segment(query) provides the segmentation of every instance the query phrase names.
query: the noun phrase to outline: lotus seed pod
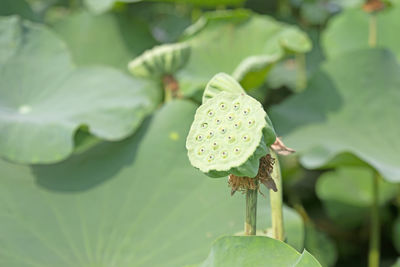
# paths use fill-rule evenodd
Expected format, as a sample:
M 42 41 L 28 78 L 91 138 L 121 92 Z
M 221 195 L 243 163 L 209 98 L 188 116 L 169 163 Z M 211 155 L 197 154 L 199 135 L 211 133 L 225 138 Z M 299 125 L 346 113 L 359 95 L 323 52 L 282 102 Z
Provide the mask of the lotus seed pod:
M 189 159 L 192 165 L 208 175 L 212 177 L 221 177 L 233 174 L 240 176 L 255 177 L 258 171 L 260 158 L 266 155 L 269 151 L 265 142 L 264 135 L 265 129 L 269 127 L 266 120 L 266 114 L 261 104 L 256 100 L 244 93 L 238 94 L 234 94 L 227 92 L 220 92 L 219 94 L 203 103 L 196 111 L 195 117 L 187 138 L 186 145 Z
M 219 93 L 224 92 L 236 93 L 237 94 L 245 93 L 244 89 L 241 86 L 236 80 L 227 74 L 225 73 L 218 73 L 210 80 L 206 86 L 205 91 L 204 90 L 202 101 L 203 103 L 219 94 Z
M 128 68 L 131 73 L 138 77 L 151 78 L 159 78 L 164 75 L 173 74 L 184 66 L 187 62 L 189 58 L 190 54 L 190 46 L 186 43 L 177 43 L 175 44 L 167 44 L 155 47 L 151 49 L 146 51 L 140 56 L 135 59 L 128 64 Z

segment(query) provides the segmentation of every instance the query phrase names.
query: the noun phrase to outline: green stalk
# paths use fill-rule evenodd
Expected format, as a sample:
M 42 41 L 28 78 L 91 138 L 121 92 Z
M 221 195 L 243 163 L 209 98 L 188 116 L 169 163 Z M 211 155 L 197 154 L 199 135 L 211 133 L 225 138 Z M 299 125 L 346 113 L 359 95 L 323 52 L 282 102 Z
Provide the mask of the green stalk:
M 375 173 L 373 180 L 373 196 L 371 210 L 370 243 L 369 252 L 369 256 L 368 267 L 379 267 L 380 249 L 380 231 L 379 210 L 379 206 L 378 202 L 379 198 L 379 174 Z
M 301 92 L 306 88 L 307 84 L 306 62 L 305 54 L 303 53 L 298 53 L 295 55 L 297 68 L 296 86 L 296 90 L 297 92 Z
M 379 267 L 380 249 L 380 232 L 379 209 L 378 201 L 379 199 L 379 175 L 376 171 L 373 180 L 373 196 L 371 210 L 370 235 L 370 240 L 368 262 L 368 267 Z M 377 28 L 376 13 L 371 13 L 369 21 L 369 37 L 368 42 L 370 47 L 376 47 L 377 41 Z
M 271 176 L 276 184 L 277 192 L 270 191 L 270 204 L 271 208 L 272 226 L 272 230 L 273 238 L 284 241 L 283 215 L 282 208 L 282 180 L 280 166 L 278 157 L 276 153 L 270 148 L 270 153 L 272 158 L 275 159 L 275 162 Z
M 245 231 L 245 235 L 249 236 L 250 235 L 256 235 L 256 226 L 257 206 L 257 199 L 258 189 L 247 189 L 246 194 L 246 208 Z
M 376 47 L 377 43 L 377 17 L 375 13 L 371 13 L 373 14 L 370 14 L 369 23 L 369 36 L 368 43 L 371 48 L 372 48 Z

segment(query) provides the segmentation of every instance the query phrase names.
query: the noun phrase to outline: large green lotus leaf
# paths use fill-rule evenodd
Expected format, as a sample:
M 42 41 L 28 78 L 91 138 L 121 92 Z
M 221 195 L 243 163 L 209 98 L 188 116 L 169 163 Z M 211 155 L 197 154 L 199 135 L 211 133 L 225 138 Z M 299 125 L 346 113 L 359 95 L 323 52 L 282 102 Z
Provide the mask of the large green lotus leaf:
M 356 9 L 350 9 L 346 10 L 332 19 L 328 27 L 324 32 L 322 40 L 323 47 L 328 58 L 335 58 L 339 55 L 345 52 L 355 51 L 364 48 L 368 48 L 369 28 L 369 23 L 370 15 L 360 8 Z M 393 34 L 393 30 L 400 28 L 400 7 L 398 4 L 393 7 L 377 13 L 377 47 L 389 48 L 400 60 L 400 36 L 397 34 Z
M 58 161 L 68 156 L 73 149 L 73 135 L 79 127 L 84 126 L 88 128 L 90 133 L 103 139 L 112 140 L 122 139 L 134 132 L 142 121 L 154 108 L 159 99 L 158 91 L 152 83 L 133 79 L 115 70 L 97 67 L 91 68 L 75 68 L 64 43 L 45 27 L 20 20 L 16 17 L 0 18 L 0 36 L 7 36 L 0 41 L 0 155 L 10 160 L 23 163 L 46 163 Z
M 230 267 L 279 266 L 302 266 L 306 267 L 321 266 L 315 258 L 309 253 L 305 251 L 301 254 L 283 242 L 271 238 L 259 236 L 226 236 L 218 239 L 213 245 L 210 253 L 207 259 L 197 267 Z
M 121 142 L 104 143 L 55 165 L 37 166 L 32 168 L 0 161 L 0 265 L 10 267 L 19 266 L 61 267 L 114 266 L 153 266 L 172 267 L 199 262 L 205 258 L 213 240 L 223 234 L 235 234 L 243 229 L 246 196 L 238 194 L 231 198 L 227 180 L 209 178 L 191 166 L 186 156 L 185 139 L 197 106 L 189 101 L 173 101 L 165 105 L 143 124 L 134 135 Z M 263 206 L 264 212 L 258 215 L 260 228 L 266 225 L 268 210 Z M 284 216 L 290 226 L 294 221 L 285 208 Z M 289 233 L 295 233 L 296 225 L 285 229 Z M 289 241 L 297 238 L 288 237 Z
M 337 156 L 345 152 L 352 153 L 378 170 L 388 181 L 400 181 L 400 169 L 399 162 L 400 140 L 398 136 L 400 125 L 397 120 L 400 116 L 400 67 L 394 56 L 386 50 L 378 49 L 368 49 L 347 54 L 327 62 L 311 79 L 308 87 L 303 93 L 295 95 L 271 110 L 270 114 L 275 127 L 279 133 L 283 135 L 286 144 L 302 154 L 302 163 L 309 168 L 317 168 L 322 167 Z
M 304 245 L 305 249 L 309 251 L 321 264 L 323 266 L 329 267 L 330 266 L 334 266 L 337 260 L 338 256 L 338 252 L 336 247 L 334 243 L 330 237 L 326 233 L 319 230 L 314 226 L 310 223 L 306 223 L 305 228 L 305 238 Z
M 118 15 L 110 13 L 99 15 L 94 15 L 87 12 L 81 11 L 68 16 L 54 24 L 55 31 L 65 40 L 71 51 L 74 61 L 79 65 L 92 65 L 99 64 L 108 65 L 119 68 L 125 71 L 127 70 L 127 65 L 131 58 L 136 57 L 146 49 L 151 47 L 156 44 L 146 24 L 132 17 L 129 18 L 122 14 Z
M 400 267 L 400 257 L 398 259 L 397 257 L 397 261 L 390 267 Z
M 263 81 L 271 65 L 287 53 L 292 52 L 305 53 L 311 48 L 311 44 L 307 36 L 297 28 L 277 21 L 270 17 L 251 13 L 244 10 L 236 10 L 234 11 L 220 11 L 206 14 L 196 23 L 187 29 L 184 38 L 192 47 L 191 56 L 187 64 L 177 75 L 182 92 L 187 95 L 191 95 L 204 88 L 207 83 L 216 73 L 223 72 L 236 75 L 236 79 L 244 86 L 247 85 L 251 89 Z M 257 84 L 250 82 L 250 76 Z
M 305 234 L 303 220 L 299 214 L 295 210 L 284 205 L 283 208 L 285 240 L 289 245 L 293 247 L 298 251 L 303 250 L 304 246 L 304 242 Z M 272 227 L 271 220 L 269 192 L 263 188 L 262 189 L 263 195 L 259 194 L 258 200 L 257 219 L 257 234 L 265 234 L 268 236 L 272 235 L 271 228 Z
M 344 167 L 336 170 L 327 172 L 321 175 L 318 180 L 316 186 L 316 193 L 323 203 L 325 209 L 330 217 L 337 223 L 343 226 L 350 227 L 354 227 L 359 225 L 368 219 L 373 199 L 373 172 L 370 168 L 360 167 Z M 397 195 L 398 188 L 392 184 L 380 179 L 379 182 L 379 204 L 382 206 Z
M 234 5 L 236 6 L 241 4 L 246 0 L 159 0 L 159 2 L 167 2 L 178 3 L 189 4 L 202 7 L 212 7 L 230 5 Z M 143 1 L 155 1 L 153 0 L 84 0 L 88 8 L 93 12 L 97 13 L 101 13 L 106 11 L 112 8 L 114 4 L 119 2 L 126 3 L 131 3 Z
M 27 2 L 24 0 L 1 0 L 0 9 L 0 16 L 17 15 L 19 15 L 24 18 L 33 20 L 37 19 L 36 15 L 34 13 Z

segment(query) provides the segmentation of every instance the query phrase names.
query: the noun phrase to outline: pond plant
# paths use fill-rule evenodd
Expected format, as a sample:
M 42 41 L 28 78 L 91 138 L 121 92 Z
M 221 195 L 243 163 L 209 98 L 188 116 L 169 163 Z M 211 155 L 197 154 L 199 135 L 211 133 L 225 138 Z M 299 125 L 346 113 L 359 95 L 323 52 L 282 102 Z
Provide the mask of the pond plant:
M 169 267 L 236 267 L 273 266 L 320 267 L 345 266 L 400 267 L 400 138 L 400 36 L 400 1 L 270 0 L 1 0 L 0 9 L 0 267 L 86 267 L 90 266 Z

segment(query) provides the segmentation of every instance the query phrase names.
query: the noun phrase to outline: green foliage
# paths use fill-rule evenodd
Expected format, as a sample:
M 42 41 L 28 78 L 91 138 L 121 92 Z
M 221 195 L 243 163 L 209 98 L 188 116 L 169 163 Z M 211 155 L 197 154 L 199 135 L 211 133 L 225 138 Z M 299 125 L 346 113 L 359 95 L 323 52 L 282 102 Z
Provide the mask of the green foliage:
M 223 72 L 230 74 L 235 74 L 234 78 L 244 85 L 251 88 L 259 86 L 264 79 L 271 65 L 288 53 L 303 53 L 311 49 L 311 44 L 307 36 L 296 27 L 281 23 L 268 16 L 258 15 L 242 10 L 222 11 L 211 13 L 207 13 L 193 25 L 186 30 L 183 40 L 187 41 L 192 48 L 192 52 L 189 62 L 177 76 L 183 94 L 190 95 L 204 88 L 207 83 L 216 73 Z M 253 81 L 249 82 L 251 76 Z
M 320 176 L 316 186 L 316 193 L 323 203 L 328 215 L 338 224 L 347 227 L 353 227 L 358 226 L 367 220 L 369 215 L 369 210 L 372 204 L 373 170 L 363 167 L 343 167 L 333 171 L 327 172 Z M 380 178 L 379 187 L 379 204 L 382 206 L 393 198 L 397 194 L 398 188 Z
M 203 263 L 198 265 L 198 267 L 218 267 L 239 266 L 243 267 L 262 266 L 302 266 L 306 267 L 321 266 L 315 258 L 305 250 L 301 255 L 295 250 L 284 243 L 280 241 L 266 237 L 259 237 L 248 236 L 244 237 L 222 237 L 215 242 L 207 259 Z
M 76 64 L 80 66 L 94 65 L 98 64 L 103 65 L 108 65 L 126 71 L 127 65 L 131 58 L 137 56 L 147 48 L 156 44 L 148 29 L 148 26 L 135 17 L 129 17 L 125 15 L 108 14 L 94 15 L 84 11 L 80 11 L 72 14 L 58 21 L 53 25 L 54 29 L 66 42 L 72 54 L 73 59 Z
M 22 163 L 46 163 L 59 161 L 67 157 L 73 150 L 73 135 L 80 126 L 87 126 L 91 134 L 107 140 L 118 140 L 126 137 L 134 132 L 146 115 L 152 111 L 159 100 L 159 96 L 153 89 L 151 83 L 132 79 L 114 70 L 100 67 L 86 68 L 77 68 L 73 66 L 66 46 L 50 31 L 45 27 L 22 21 L 15 17 L 1 18 L 0 25 L 1 33 L 4 37 L 0 49 L 0 155 L 10 160 Z
M 16 14 L 24 18 L 32 20 L 36 20 L 37 18 L 30 6 L 24 1 L 26 0 L 3 0 L 1 1 L 0 10 L 0 16 L 16 15 Z
M 400 215 L 395 221 L 393 228 L 393 241 L 396 249 L 400 254 Z
M 205 179 L 203 174 L 195 170 L 188 162 L 184 146 L 185 138 L 196 108 L 194 104 L 187 101 L 173 101 L 156 112 L 153 118 L 147 120 L 137 133 L 124 141 L 113 143 L 102 143 L 88 151 L 55 165 L 28 167 L 0 161 L 0 206 L 1 242 L 0 259 L 4 266 L 28 266 L 34 264 L 44 267 L 65 266 L 87 267 L 92 265 L 109 266 L 180 266 L 193 262 L 198 262 L 205 258 L 212 240 L 223 234 L 233 234 L 241 230 L 243 219 L 241 195 L 231 199 L 224 180 Z M 302 222 L 298 215 L 286 207 L 285 214 L 289 242 L 300 249 L 302 245 Z M 259 213 L 259 226 L 268 227 L 269 211 L 264 208 Z M 267 200 L 260 195 L 260 204 Z
M 129 3 L 145 1 L 153 1 L 151 0 L 84 0 L 86 4 L 90 10 L 96 13 L 101 13 L 106 11 L 112 8 L 114 4 L 119 3 Z M 165 2 L 171 2 L 191 4 L 196 5 L 194 6 L 212 7 L 228 5 L 239 5 L 246 0 L 158 0 Z
M 99 266 L 179 266 L 204 259 L 212 241 L 221 234 L 234 233 L 242 228 L 241 198 L 229 198 L 229 192 L 226 188 L 226 181 L 219 180 L 204 179 L 202 174 L 189 165 L 185 151 L 184 143 L 196 106 L 188 101 L 174 101 L 162 108 L 133 136 L 121 142 L 101 144 L 89 151 L 59 164 L 32 168 L 15 165 L 1 161 L 0 209 L 3 213 L 0 217 L 0 227 L 1 244 L 0 257 L 2 265 L 11 267 L 32 264 L 44 267 Z
M 305 236 L 304 247 L 320 262 L 322 266 L 335 266 L 336 260 L 337 262 L 338 253 L 334 243 L 327 234 L 317 229 L 312 225 L 306 222 L 305 227 Z
M 400 131 L 400 126 L 397 122 L 400 116 L 398 87 L 400 87 L 400 68 L 399 64 L 391 53 L 385 50 L 377 49 L 370 49 L 353 52 L 329 61 L 323 65 L 320 71 L 313 76 L 306 91 L 290 98 L 279 106 L 273 108 L 270 114 L 278 132 L 284 135 L 286 143 L 302 154 L 302 163 L 309 168 L 317 168 L 322 167 L 341 153 L 348 152 L 352 153 L 375 168 L 389 181 L 400 181 L 400 168 L 398 164 L 400 157 L 396 151 L 400 151 L 400 142 L 396 134 Z
M 335 58 L 341 54 L 344 53 L 358 50 L 368 48 L 370 15 L 359 8 L 360 9 L 349 9 L 332 19 L 323 36 L 322 43 L 326 54 L 328 58 Z M 399 18 L 400 16 L 400 11 L 399 0 L 393 8 L 386 9 L 377 14 L 376 22 L 377 32 L 377 46 L 390 49 L 400 60 L 400 36 L 396 34 L 393 34 L 393 30 L 400 26 Z

